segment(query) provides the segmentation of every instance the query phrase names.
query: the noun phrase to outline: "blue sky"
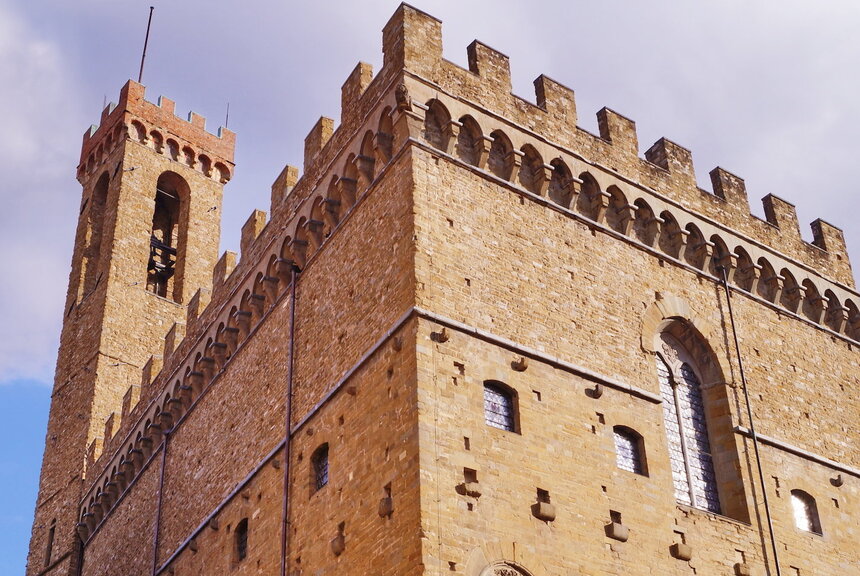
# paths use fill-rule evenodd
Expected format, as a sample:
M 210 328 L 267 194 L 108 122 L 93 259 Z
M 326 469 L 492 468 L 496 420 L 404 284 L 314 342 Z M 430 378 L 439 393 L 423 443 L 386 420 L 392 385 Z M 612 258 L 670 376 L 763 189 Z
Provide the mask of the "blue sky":
M 860 195 L 853 180 L 860 151 L 860 110 L 855 101 L 860 89 L 860 39 L 854 27 L 860 20 L 860 3 L 847 1 L 745 0 L 706 2 L 611 0 L 602 1 L 417 0 L 412 4 L 442 19 L 446 58 L 465 66 L 465 45 L 477 38 L 510 56 L 515 92 L 533 101 L 532 79 L 543 73 L 576 90 L 580 125 L 596 133 L 595 112 L 605 105 L 636 120 L 641 151 L 663 135 L 693 150 L 700 185 L 710 188 L 706 173 L 717 164 L 745 178 L 753 213 L 762 215 L 759 198 L 772 192 L 796 204 L 805 238 L 812 237 L 805 224 L 819 217 L 845 229 L 851 255 L 860 259 Z M 0 481 L 5 538 L 0 540 L 0 574 L 22 573 L 34 503 L 80 191 L 74 177 L 82 133 L 98 118 L 104 100 L 115 100 L 123 83 L 137 73 L 149 3 L 129 0 L 0 0 L 0 193 L 5 209 L 0 214 L 0 239 L 7 259 L 0 280 L 0 305 L 6 328 L 0 334 L 0 400 L 12 417 L 3 420 Z M 240 3 L 187 0 L 157 4 L 144 81 L 151 101 L 163 94 L 177 101 L 178 114 L 192 109 L 208 118 L 210 131 L 217 129 L 230 102 L 230 128 L 238 134 L 236 175 L 225 194 L 222 248 L 237 250 L 240 226 L 254 208 L 268 209 L 269 186 L 286 162 L 301 167 L 303 139 L 320 114 L 339 119 L 340 87 L 359 59 L 378 67 L 381 62 L 381 29 L 399 2 L 384 0 L 297 3 L 256 0 Z

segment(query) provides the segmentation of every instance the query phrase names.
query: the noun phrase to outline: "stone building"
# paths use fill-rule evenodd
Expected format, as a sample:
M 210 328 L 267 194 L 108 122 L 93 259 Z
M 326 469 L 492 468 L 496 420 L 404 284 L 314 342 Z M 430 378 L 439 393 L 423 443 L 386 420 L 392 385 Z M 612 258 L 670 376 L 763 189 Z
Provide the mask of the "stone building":
M 83 193 L 27 574 L 58 575 L 324 574 L 509 576 L 675 574 L 840 575 L 860 572 L 860 446 L 856 423 L 860 410 L 860 303 L 840 229 L 814 221 L 812 244 L 802 239 L 793 205 L 775 196 L 764 197 L 766 220 L 751 216 L 743 180 L 720 167 L 710 172 L 713 192 L 697 187 L 689 150 L 662 138 L 640 157 L 634 122 L 607 108 L 598 111 L 599 135 L 578 128 L 573 91 L 542 75 L 535 82 L 535 103 L 512 95 L 508 57 L 479 42 L 468 46 L 468 71 L 443 59 L 441 22 L 402 4 L 383 29 L 384 66 L 376 74 L 360 63 L 343 85 L 341 123 L 321 117 L 305 140 L 304 170 L 287 166 L 273 184 L 270 215 L 255 210 L 242 229 L 241 252 L 217 255 L 222 187 L 233 173 L 234 134 L 205 132 L 203 117 L 179 120 L 169 99 L 147 102 L 141 85 L 130 81 L 84 139 L 78 175 Z

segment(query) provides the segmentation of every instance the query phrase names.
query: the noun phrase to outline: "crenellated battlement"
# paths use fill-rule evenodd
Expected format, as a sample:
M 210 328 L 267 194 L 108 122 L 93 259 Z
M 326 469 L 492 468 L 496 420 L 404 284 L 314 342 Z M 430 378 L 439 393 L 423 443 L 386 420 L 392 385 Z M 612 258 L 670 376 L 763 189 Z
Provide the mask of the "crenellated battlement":
M 814 242 L 803 242 L 794 210 L 768 197 L 764 199 L 767 217 L 765 222 L 751 214 L 743 181 L 719 168 L 712 192 L 698 188 L 691 151 L 665 138 L 658 139 L 640 158 L 635 122 L 607 108 L 597 112 L 599 135 L 594 135 L 576 125 L 577 113 L 573 91 L 541 74 L 535 81 L 535 104 L 511 93 L 510 63 L 508 56 L 478 41 L 467 46 L 468 70 L 442 59 L 441 21 L 404 3 L 385 27 L 383 37 L 384 67 L 400 67 L 426 87 L 421 93 L 430 96 L 440 92 L 461 103 L 492 118 L 507 131 L 518 131 L 550 145 L 553 154 L 569 153 L 591 161 L 643 188 L 650 189 L 687 208 L 757 241 L 777 248 L 788 256 L 847 286 L 855 286 L 842 236 L 836 228 L 813 225 Z M 458 124 L 462 119 L 455 114 L 450 121 Z M 483 136 L 492 137 L 486 129 Z
M 175 114 L 175 101 L 160 95 L 157 104 L 145 100 L 145 86 L 129 80 L 121 90 L 118 103 L 111 103 L 103 109 L 99 124 L 93 126 L 84 133 L 77 178 L 82 181 L 87 175 L 96 173 L 97 169 L 122 140 L 130 139 L 152 148 L 157 152 L 201 171 L 207 176 L 216 178 L 223 183 L 230 179 L 234 165 L 235 133 L 221 126 L 215 135 L 206 130 L 206 119 L 192 110 L 185 121 Z
M 713 193 L 697 186 L 691 151 L 663 137 L 640 155 L 635 122 L 606 107 L 597 112 L 598 136 L 578 127 L 574 91 L 542 74 L 535 81 L 535 104 L 511 93 L 509 57 L 477 41 L 467 47 L 468 70 L 442 59 L 441 22 L 403 3 L 383 30 L 384 65 L 375 77 L 367 64 L 359 63 L 342 86 L 341 124 L 322 116 L 305 137 L 304 174 L 287 165 L 272 185 L 271 217 L 256 209 L 242 228 L 241 257 L 226 251 L 214 267 L 212 291 L 200 290 L 190 299 L 185 323 L 176 323 L 165 338 L 163 359 L 153 356 L 139 384 L 128 390 L 120 413 L 105 426 L 105 438 L 94 443 L 90 451 L 96 471 L 81 509 L 90 534 L 98 523 L 85 517 L 118 470 L 129 470 L 122 480 L 127 485 L 151 456 L 160 434 L 177 423 L 226 367 L 270 311 L 287 296 L 294 269 L 306 270 L 395 162 L 415 148 L 455 164 L 527 199 L 664 260 L 716 281 L 721 267 L 727 267 L 733 288 L 785 315 L 814 325 L 845 341 L 860 342 L 860 311 L 841 230 L 817 219 L 813 224 L 814 243 L 803 242 L 793 205 L 770 194 L 763 199 L 766 220 L 751 215 L 744 180 L 718 166 L 710 172 Z M 223 141 L 231 160 L 234 136 L 226 131 Z M 173 105 L 162 102 L 157 116 L 173 114 Z M 123 93 L 139 91 L 142 102 L 142 87 L 130 82 Z M 116 110 L 105 110 L 103 126 L 111 123 Z M 203 129 L 202 121 L 192 118 L 191 129 Z

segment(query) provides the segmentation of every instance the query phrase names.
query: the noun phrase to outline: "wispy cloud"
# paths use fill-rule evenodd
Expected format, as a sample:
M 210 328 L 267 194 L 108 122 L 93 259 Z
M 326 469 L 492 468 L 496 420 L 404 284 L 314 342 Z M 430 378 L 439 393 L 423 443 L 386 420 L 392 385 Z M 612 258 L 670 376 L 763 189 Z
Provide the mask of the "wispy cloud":
M 24 18 L 8 6 L 0 5 L 0 103 L 0 172 L 3 176 L 0 192 L 4 207 L 0 214 L 0 241 L 4 256 L 0 286 L 5 329 L 0 332 L 0 381 L 9 381 L 21 376 L 49 381 L 53 369 L 64 294 L 68 276 L 73 220 L 68 217 L 69 212 L 76 213 L 80 198 L 73 174 L 78 151 L 66 144 L 78 139 L 82 129 L 75 84 L 69 77 L 63 55 L 57 44 L 38 35 Z
M 707 172 L 718 164 L 746 178 L 753 212 L 761 213 L 758 198 L 773 192 L 796 204 L 803 225 L 818 216 L 845 228 L 851 254 L 860 260 L 860 229 L 851 215 L 860 213 L 860 196 L 853 191 L 851 168 L 860 154 L 860 110 L 853 101 L 860 90 L 860 39 L 850 27 L 860 19 L 860 3 L 836 2 L 814 5 L 796 0 L 751 2 L 681 3 L 673 0 L 582 2 L 551 0 L 535 3 L 507 0 L 425 0 L 412 3 L 442 20 L 446 57 L 465 66 L 465 46 L 476 37 L 511 57 L 515 93 L 533 99 L 531 80 L 542 72 L 575 89 L 581 126 L 596 130 L 595 112 L 605 104 L 636 120 L 642 150 L 663 135 L 692 149 L 701 185 L 709 186 Z M 73 179 L 82 130 L 97 119 L 103 93 L 113 100 L 127 77 L 136 77 L 147 14 L 147 5 L 93 0 L 68 3 L 0 0 L 0 167 L 4 176 L 0 188 L 5 208 L 0 214 L 0 237 L 6 258 L 0 280 L 0 304 L 8 329 L 0 333 L 0 381 L 17 376 L 49 380 L 55 356 L 81 190 Z M 268 207 L 269 185 L 285 163 L 302 166 L 302 139 L 320 114 L 340 118 L 340 86 L 358 60 L 381 64 L 381 28 L 399 3 L 391 0 L 294 4 L 264 0 L 226 7 L 199 0 L 157 6 L 144 79 L 150 100 L 162 93 L 176 100 L 182 114 L 191 107 L 208 117 L 210 130 L 223 123 L 227 101 L 231 104 L 230 127 L 238 133 L 237 174 L 225 191 L 222 246 L 236 250 L 241 225 L 252 209 Z

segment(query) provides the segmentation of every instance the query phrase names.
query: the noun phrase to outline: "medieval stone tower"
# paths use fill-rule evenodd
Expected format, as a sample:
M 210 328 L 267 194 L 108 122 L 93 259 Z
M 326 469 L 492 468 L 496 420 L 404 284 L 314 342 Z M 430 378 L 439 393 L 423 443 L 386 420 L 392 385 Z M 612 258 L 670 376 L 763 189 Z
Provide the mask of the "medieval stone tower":
M 174 116 L 174 103 L 163 97 L 157 106 L 144 100 L 144 87 L 130 81 L 121 91 L 119 103 L 105 108 L 99 125 L 85 132 L 77 175 L 83 190 L 64 319 L 29 566 L 41 572 L 47 566 L 53 574 L 76 572 L 78 504 L 87 470 L 87 450 L 99 450 L 106 426 L 119 428 L 121 421 L 111 414 L 125 403 L 135 403 L 141 370 L 152 355 L 161 353 L 164 338 L 175 322 L 185 320 L 187 304 L 197 290 L 211 290 L 211 271 L 218 256 L 222 189 L 232 170 L 234 136 L 226 130 L 216 137 L 204 131 L 205 118 L 192 114 L 187 123 Z
M 711 171 L 712 191 L 697 187 L 690 151 L 662 138 L 640 157 L 635 122 L 609 109 L 598 111 L 598 135 L 579 128 L 573 91 L 542 75 L 535 82 L 534 102 L 512 95 L 508 57 L 477 41 L 468 46 L 468 70 L 442 59 L 442 23 L 404 3 L 383 29 L 383 66 L 377 73 L 360 63 L 343 85 L 341 123 L 321 117 L 306 138 L 303 171 L 287 165 L 272 185 L 271 216 L 255 210 L 242 229 L 241 254 L 216 254 L 221 188 L 232 172 L 233 135 L 205 133 L 201 118 L 176 119 L 171 102 L 147 103 L 141 86 L 130 82 L 85 141 L 79 175 L 84 193 L 27 574 L 184 576 L 193 574 L 519 576 L 690 574 L 781 576 L 854 574 L 860 565 L 860 439 L 855 424 L 860 413 L 860 302 L 840 229 L 813 221 L 813 243 L 803 241 L 793 206 L 774 195 L 764 197 L 765 220 L 751 215 L 743 180 L 720 167 Z

